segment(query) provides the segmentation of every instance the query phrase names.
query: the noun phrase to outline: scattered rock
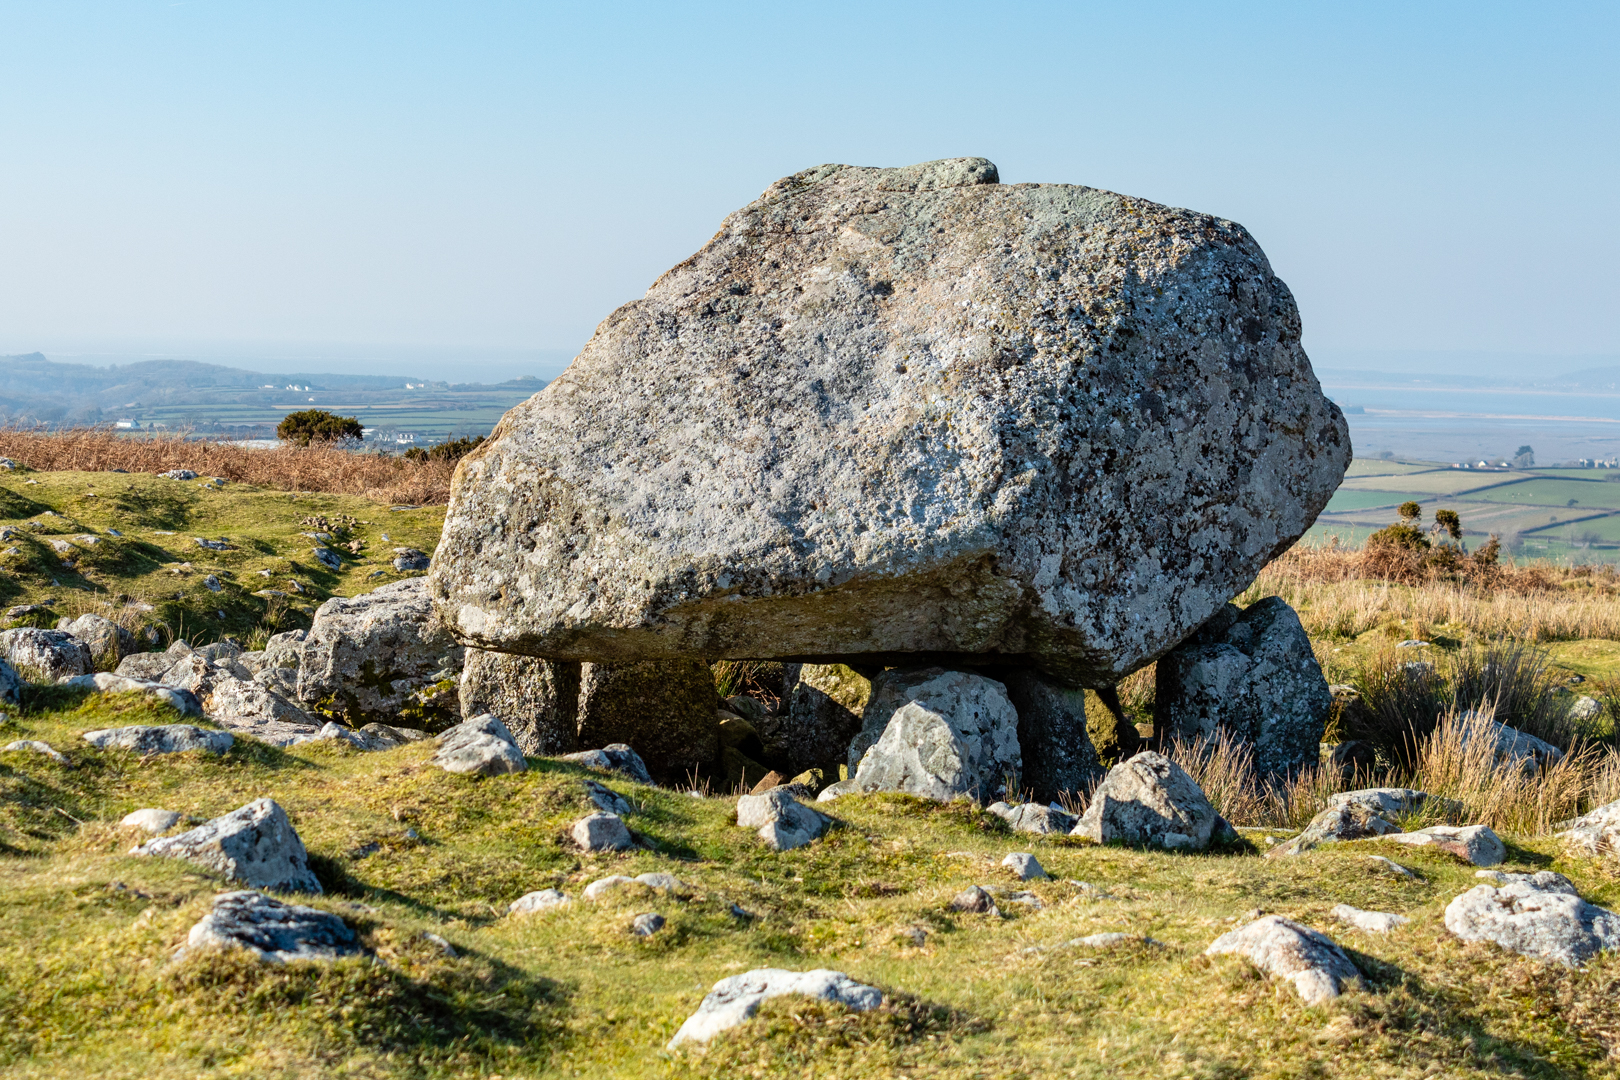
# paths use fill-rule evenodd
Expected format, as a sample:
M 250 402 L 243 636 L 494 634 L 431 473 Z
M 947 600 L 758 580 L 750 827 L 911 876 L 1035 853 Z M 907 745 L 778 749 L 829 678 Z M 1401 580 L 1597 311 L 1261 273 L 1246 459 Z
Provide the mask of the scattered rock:
M 191 646 L 183 641 L 175 641 L 165 652 L 139 652 L 125 655 L 113 673 L 124 677 L 160 682 L 164 674 L 182 658 L 192 654 Z
M 1361 839 L 1398 833 L 1400 828 L 1395 819 L 1419 810 L 1428 799 L 1426 793 L 1412 789 L 1396 788 L 1377 788 L 1338 793 L 1331 798 L 1327 807 L 1316 815 L 1300 834 L 1267 852 L 1267 857 L 1296 855 L 1325 843 Z
M 970 886 L 953 897 L 948 906 L 949 910 L 979 914 L 988 914 L 999 918 L 1001 914 L 989 892 L 980 886 Z
M 638 875 L 632 880 L 656 891 L 678 893 L 686 890 L 686 885 L 675 875 L 663 872 L 651 872 Z
M 862 731 L 851 745 L 849 791 L 897 791 L 945 801 L 960 795 L 983 799 L 1004 795 L 1008 778 L 1021 770 L 1017 714 L 1002 683 L 976 675 L 930 668 L 886 671 L 874 681 L 872 697 L 864 714 Z
M 261 960 L 278 963 L 301 960 L 327 961 L 363 952 L 355 932 L 339 916 L 306 906 L 287 904 L 254 891 L 237 891 L 216 895 L 212 911 L 190 929 L 185 952 L 210 948 L 239 948 L 248 950 Z
M 697 660 L 672 660 L 627 664 L 588 663 L 582 666 L 578 710 L 578 741 L 585 746 L 625 742 L 636 747 L 649 773 L 666 782 L 678 782 L 693 770 L 713 764 L 720 754 L 715 709 L 717 697 L 711 672 L 705 663 Z
M 156 475 L 160 477 L 173 480 L 188 481 L 197 479 L 199 474 L 189 469 L 182 468 L 159 473 Z
M 270 798 L 261 798 L 187 832 L 152 840 L 130 853 L 181 858 L 207 866 L 229 879 L 257 888 L 321 893 L 321 885 L 309 868 L 306 850 L 282 808 Z
M 431 762 L 451 773 L 491 776 L 521 772 L 527 770 L 527 762 L 505 725 L 495 716 L 486 714 L 453 727 L 438 736 L 439 749 Z
M 127 677 L 105 672 L 66 679 L 62 685 L 82 688 L 105 693 L 141 693 L 163 702 L 184 716 L 204 717 L 204 710 L 196 695 L 189 691 L 146 680 Z
M 1007 809 L 1004 813 L 1000 814 L 1014 831 L 1041 835 L 1054 834 L 1070 834 L 1079 821 L 1076 817 L 1060 809 L 1035 803 L 1024 803 Z
M 757 833 L 774 851 L 786 851 L 809 843 L 827 830 L 831 819 L 817 811 L 800 803 L 787 791 L 777 788 L 758 795 L 746 795 L 739 798 L 737 805 L 737 823 L 740 827 L 757 829 Z
M 138 645 L 134 636 L 129 630 L 102 616 L 87 613 L 69 622 L 63 629 L 83 643 L 90 650 L 93 668 L 108 671 L 115 669 L 125 657 L 136 652 Z
M 645 764 L 637 753 L 628 745 L 621 743 L 613 743 L 601 748 L 562 755 L 560 760 L 590 768 L 618 773 L 635 782 L 651 785 L 652 779 Z
M 0 658 L 0 702 L 15 704 L 20 703 L 23 684 L 23 679 L 12 665 L 5 658 Z
M 181 816 L 178 812 L 156 808 L 146 808 L 131 812 L 121 819 L 120 826 L 137 827 L 152 835 L 162 834 L 179 823 Z
M 217 540 L 199 537 L 194 537 L 194 541 L 198 546 L 211 551 L 226 551 L 235 550 L 235 546 L 225 539 L 219 539 Z
M 1413 871 L 1385 857 L 1373 855 L 1364 857 L 1379 870 L 1407 879 L 1416 880 L 1417 876 Z
M 597 901 L 607 893 L 623 885 L 638 884 L 638 879 L 623 875 L 611 875 L 592 882 L 582 892 L 583 898 L 588 901 Z
M 18 619 L 41 615 L 53 615 L 50 604 L 25 604 L 11 607 L 4 612 L 7 619 Z M 24 536 L 23 532 L 9 526 L 0 529 L 0 540 L 20 539 Z
M 547 889 L 528 893 L 509 905 L 508 913 L 512 915 L 524 915 L 553 910 L 571 904 L 571 896 L 556 889 Z
M 1433 826 L 1410 833 L 1397 833 L 1386 835 L 1382 839 L 1413 846 L 1431 846 L 1477 866 L 1495 866 L 1506 859 L 1505 845 L 1489 826 L 1477 825 L 1467 827 Z
M 632 812 L 632 806 L 628 801 L 604 785 L 587 779 L 584 784 L 586 797 L 598 810 L 622 817 L 627 816 Z
M 1022 764 L 1019 783 L 1041 801 L 1051 801 L 1066 792 L 1086 791 L 1094 787 L 1105 771 L 1089 736 L 1084 690 L 1062 685 L 1033 671 L 1015 671 L 1002 680 L 1018 717 L 1017 734 Z
M 1590 696 L 1581 695 L 1571 705 L 1568 714 L 1570 718 L 1578 722 L 1585 723 L 1599 718 L 1604 713 L 1604 705 Z
M 318 562 L 329 570 L 340 573 L 343 567 L 341 556 L 336 551 L 324 546 L 318 545 L 311 548 L 310 552 Z
M 1517 768 L 1530 775 L 1563 759 L 1563 751 L 1549 743 L 1497 721 L 1485 714 L 1469 712 L 1463 715 L 1462 740 L 1465 746 L 1481 738 L 1492 744 L 1496 763 Z
M 486 714 L 497 715 L 512 732 L 520 749 L 529 756 L 551 756 L 576 750 L 578 725 L 577 712 L 582 669 L 578 662 L 561 662 L 467 648 L 459 692 L 461 715 L 471 717 Z
M 627 850 L 634 846 L 634 841 L 628 829 L 615 813 L 595 812 L 577 821 L 571 828 L 571 835 L 574 841 L 582 850 L 591 852 Z
M 1131 935 L 1119 932 L 1103 932 L 1071 940 L 1069 944 L 1079 947 L 1097 950 L 1110 949 L 1126 943 L 1134 939 Z
M 1392 913 L 1362 910 L 1346 904 L 1339 904 L 1332 909 L 1331 914 L 1335 918 L 1365 932 L 1383 934 L 1411 921 L 1405 916 Z
M 425 571 L 429 568 L 431 560 L 427 554 L 417 549 L 405 547 L 396 547 L 394 551 L 395 557 L 392 561 L 392 566 L 396 572 L 414 572 Z
M 64 631 L 27 628 L 0 631 L 0 658 L 8 662 L 21 677 L 33 682 L 48 684 L 92 672 L 94 665 L 90 649 L 81 641 Z
M 235 740 L 231 732 L 209 730 L 186 724 L 156 726 L 133 726 L 84 732 L 83 737 L 86 742 L 101 749 L 124 749 L 143 755 L 162 755 L 196 750 L 214 754 L 221 754 L 230 749 Z
M 775 770 L 771 770 L 754 785 L 747 794 L 752 795 L 759 795 L 771 790 L 782 786 L 787 783 L 788 777 L 782 772 Z
M 1049 876 L 1033 854 L 1018 852 L 1008 854 L 1003 860 L 1001 866 L 1009 869 L 1021 880 L 1046 880 Z
M 1567 846 L 1593 856 L 1620 851 L 1620 799 L 1596 809 L 1581 817 L 1561 823 L 1558 827 L 1561 831 L 1556 834 Z
M 1267 974 L 1292 981 L 1300 997 L 1311 1006 L 1340 995 L 1345 989 L 1363 984 L 1360 972 L 1336 943 L 1327 936 L 1281 916 L 1271 915 L 1262 917 L 1240 928 L 1221 935 L 1206 949 L 1206 955 L 1233 953 L 1243 956 Z
M 25 752 L 42 754 L 59 763 L 66 763 L 66 757 L 43 741 L 37 740 L 20 740 L 9 743 L 2 749 L 7 752 Z
M 1281 597 L 1272 596 L 1243 609 L 1227 603 L 1204 626 L 1157 662 L 1154 714 L 1155 730 L 1175 733 L 1190 741 L 1211 740 L 1222 730 L 1253 751 L 1256 769 L 1262 779 L 1294 772 L 1319 760 L 1319 745 L 1334 701 L 1297 614 Z
M 317 720 L 292 701 L 256 681 L 248 683 L 230 676 L 213 682 L 202 707 L 211 720 L 223 727 L 273 746 L 287 746 L 316 735 L 321 725 Z
M 686 1020 L 665 1048 L 671 1050 L 686 1042 L 705 1043 L 721 1032 L 737 1026 L 754 1016 L 765 999 L 786 994 L 794 994 L 842 1005 L 854 1011 L 868 1011 L 882 1004 L 882 993 L 877 988 L 855 982 L 842 972 L 820 969 L 804 972 L 764 968 L 719 980 L 705 997 L 696 1012 Z
M 1202 850 L 1208 847 L 1219 817 L 1197 784 L 1175 763 L 1160 754 L 1145 751 L 1111 769 L 1072 833 L 1102 843 L 1119 842 L 1177 849 Z
M 650 937 L 663 928 L 665 924 L 665 920 L 663 916 L 657 913 L 643 913 L 635 916 L 631 923 L 630 932 L 638 937 Z
M 1464 941 L 1490 941 L 1514 953 L 1556 961 L 1568 967 L 1577 967 L 1600 952 L 1620 948 L 1620 916 L 1582 900 L 1568 879 L 1555 873 L 1543 872 L 1528 876 L 1517 875 L 1501 888 L 1481 884 L 1453 899 L 1445 910 L 1445 928 Z

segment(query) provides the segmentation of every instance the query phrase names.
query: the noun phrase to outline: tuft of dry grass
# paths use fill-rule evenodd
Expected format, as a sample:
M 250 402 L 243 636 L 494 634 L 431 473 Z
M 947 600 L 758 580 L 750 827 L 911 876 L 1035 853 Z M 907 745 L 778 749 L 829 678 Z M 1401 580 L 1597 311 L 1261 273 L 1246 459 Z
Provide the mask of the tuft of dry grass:
M 1252 748 L 1220 728 L 1211 740 L 1187 740 L 1178 735 L 1167 739 L 1164 754 L 1183 768 L 1201 788 L 1219 813 L 1235 825 L 1301 829 L 1337 792 L 1373 785 L 1373 776 L 1347 772 L 1323 765 L 1305 768 L 1291 776 L 1262 783 L 1255 769 Z
M 114 471 L 156 473 L 184 469 L 237 482 L 279 490 L 357 495 L 380 502 L 420 505 L 447 504 L 455 462 L 427 458 L 422 460 L 349 450 L 333 444 L 283 445 L 273 449 L 246 448 L 223 441 L 187 439 L 181 434 L 122 436 L 104 429 L 30 430 L 0 427 L 0 454 L 37 471 Z

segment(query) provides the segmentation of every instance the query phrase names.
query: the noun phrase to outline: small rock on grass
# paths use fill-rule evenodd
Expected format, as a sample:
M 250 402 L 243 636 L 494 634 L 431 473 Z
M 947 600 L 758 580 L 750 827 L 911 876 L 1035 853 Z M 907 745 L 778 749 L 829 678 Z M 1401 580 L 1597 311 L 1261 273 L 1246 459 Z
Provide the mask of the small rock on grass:
M 124 749 L 144 755 L 163 755 L 198 750 L 219 755 L 232 747 L 235 740 L 231 732 L 203 729 L 193 725 L 177 724 L 158 726 L 134 726 L 85 732 L 82 736 L 87 743 L 102 749 Z
M 657 913 L 645 913 L 636 915 L 631 923 L 630 932 L 636 936 L 649 937 L 656 933 L 664 927 L 666 922 L 663 916 Z
M 57 762 L 66 762 L 66 757 L 43 741 L 37 740 L 19 740 L 6 745 L 3 750 L 9 752 L 25 752 L 42 754 Z
M 1561 831 L 1555 835 L 1570 847 L 1589 855 L 1596 856 L 1604 852 L 1620 850 L 1620 799 L 1596 809 L 1581 817 L 1561 823 L 1558 827 Z
M 1306 1005 L 1314 1005 L 1340 995 L 1347 988 L 1362 982 L 1360 973 L 1339 946 L 1327 936 L 1281 916 L 1265 916 L 1218 937 L 1206 950 L 1206 955 L 1233 953 L 1243 956 L 1269 975 L 1290 980 Z
M 1506 859 L 1506 847 L 1495 832 L 1484 824 L 1464 827 L 1435 826 L 1408 833 L 1387 834 L 1382 839 L 1413 846 L 1433 847 L 1474 865 L 1486 867 L 1498 865 Z
M 1417 875 L 1409 869 L 1385 857 L 1373 855 L 1375 856 L 1366 856 L 1367 861 L 1373 864 L 1375 868 L 1395 876 L 1413 880 L 1417 880 Z
M 585 900 L 596 901 L 608 892 L 622 885 L 639 884 L 656 891 L 679 892 L 686 889 L 686 884 L 674 875 L 660 872 L 642 873 L 634 878 L 623 875 L 611 875 L 594 881 L 583 890 Z
M 119 822 L 122 826 L 137 827 L 154 836 L 166 832 L 180 821 L 181 816 L 178 812 L 157 808 L 144 808 L 129 813 Z
M 501 720 L 492 714 L 485 714 L 451 728 L 438 737 L 439 749 L 431 762 L 452 773 L 491 776 L 522 772 L 527 769 L 527 762 L 515 739 Z
M 1015 852 L 1007 855 L 1002 862 L 1001 866 L 1009 869 L 1021 880 L 1047 880 L 1049 876 L 1033 854 L 1021 852 Z
M 72 677 L 64 685 L 106 693 L 120 693 L 129 692 L 142 693 L 172 707 L 183 716 L 203 717 L 204 710 L 196 694 L 187 689 L 169 686 L 156 681 L 104 672 Z
M 666 1046 L 670 1050 L 686 1042 L 705 1043 L 721 1032 L 739 1025 L 756 1015 L 761 1003 L 768 998 L 790 993 L 840 1004 L 854 1011 L 866 1011 L 876 1008 L 882 1003 L 883 995 L 877 988 L 855 982 L 842 972 L 823 969 L 801 972 L 765 967 L 718 981 L 692 1016 L 688 1018 Z
M 787 789 L 779 787 L 761 794 L 740 796 L 737 806 L 737 822 L 740 827 L 757 829 L 757 833 L 774 851 L 785 851 L 807 844 L 824 833 L 832 821 L 829 817 L 798 802 Z
M 1572 883 L 1561 875 L 1546 871 L 1531 875 L 1502 875 L 1510 880 L 1500 888 L 1484 883 L 1454 898 L 1445 910 L 1445 924 L 1448 931 L 1465 941 L 1488 941 L 1523 955 L 1551 960 L 1575 968 L 1600 952 L 1620 949 L 1620 915 L 1586 902 L 1577 893 Z
M 617 815 L 600 811 L 583 817 L 572 826 L 571 835 L 574 841 L 582 850 L 591 852 L 627 850 L 635 845 L 628 829 Z
M 319 893 L 323 888 L 309 867 L 306 850 L 282 808 L 271 799 L 262 798 L 186 832 L 152 840 L 132 851 L 132 855 L 177 857 L 209 867 L 227 878 L 253 887 Z
M 636 782 L 651 785 L 652 779 L 643 760 L 629 745 L 614 742 L 601 748 L 562 755 L 559 760 L 584 766 L 619 773 Z
M 601 811 L 618 815 L 622 817 L 632 813 L 631 803 L 604 785 L 588 779 L 584 784 L 586 798 Z
M 1340 921 L 1366 932 L 1384 934 L 1411 921 L 1405 916 L 1393 913 L 1362 910 L 1346 904 L 1338 904 L 1331 911 L 1332 916 Z
M 950 910 L 968 913 L 987 914 L 999 917 L 1001 914 L 989 892 L 980 886 L 971 886 L 954 896 L 948 906 Z
M 254 891 L 236 891 L 216 895 L 213 910 L 192 927 L 183 953 L 206 948 L 240 948 L 255 954 L 259 960 L 279 963 L 294 960 L 330 960 L 362 952 L 356 933 L 338 916 L 305 906 L 287 904 Z
M 568 905 L 573 901 L 569 895 L 558 890 L 549 888 L 525 894 L 509 906 L 508 913 L 512 915 L 523 915 L 552 910 Z

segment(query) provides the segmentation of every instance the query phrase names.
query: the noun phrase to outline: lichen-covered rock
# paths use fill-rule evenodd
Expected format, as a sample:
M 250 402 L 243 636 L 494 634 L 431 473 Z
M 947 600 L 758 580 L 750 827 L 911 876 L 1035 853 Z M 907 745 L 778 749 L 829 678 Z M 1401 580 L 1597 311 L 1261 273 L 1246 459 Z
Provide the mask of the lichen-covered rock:
M 142 808 L 125 815 L 120 822 L 122 826 L 138 828 L 152 835 L 159 835 L 179 823 L 181 816 L 178 812 L 160 808 Z
M 1191 740 L 1210 740 L 1221 730 L 1253 750 L 1256 771 L 1264 778 L 1294 773 L 1317 762 L 1325 725 L 1334 701 L 1296 612 L 1279 597 L 1271 596 L 1243 609 L 1228 603 L 1205 626 L 1158 661 L 1156 667 L 1155 728 Z
M 309 868 L 307 852 L 284 811 L 273 799 L 261 798 L 184 833 L 155 839 L 133 850 L 135 855 L 181 858 L 207 866 L 229 879 L 252 887 L 291 891 L 323 892 L 320 883 Z
M 322 723 L 293 702 L 258 683 L 227 677 L 214 682 L 203 702 L 203 709 L 211 720 L 223 727 L 273 746 L 286 746 L 315 735 Z
M 1078 822 L 1077 818 L 1062 810 L 1036 803 L 1026 803 L 1015 806 L 1008 806 L 1000 814 L 1014 831 L 1041 835 L 1070 833 Z
M 764 1000 L 788 993 L 843 1005 L 853 1011 L 867 1011 L 881 1006 L 883 995 L 877 988 L 855 982 L 842 972 L 820 969 L 804 972 L 764 968 L 719 980 L 704 998 L 697 1011 L 685 1021 L 666 1047 L 671 1050 L 686 1042 L 705 1043 L 721 1032 L 739 1025 L 754 1016 Z
M 91 652 L 85 644 L 66 631 L 19 628 L 0 632 L 0 658 L 8 662 L 22 678 L 35 682 L 48 684 L 90 673 L 94 668 Z
M 569 895 L 558 890 L 549 888 L 528 893 L 509 905 L 508 913 L 514 915 L 524 915 L 553 910 L 569 905 L 572 901 Z
M 1595 856 L 1608 853 L 1620 852 L 1620 799 L 1596 809 L 1583 816 L 1561 824 L 1557 836 L 1569 846 L 1586 854 Z
M 8 660 L 0 657 L 0 703 L 16 704 L 20 702 L 22 689 L 24 684 L 21 676 Z
M 260 960 L 279 963 L 297 960 L 327 961 L 363 952 L 355 932 L 339 916 L 306 906 L 287 904 L 254 891 L 238 891 L 216 895 L 212 911 L 190 929 L 185 951 L 212 948 L 238 948 L 248 950 Z
M 460 714 L 469 718 L 491 713 L 502 719 L 526 755 L 547 756 L 573 752 L 577 747 L 578 707 L 581 673 L 578 662 L 553 662 L 537 658 L 477 649 L 467 649 L 459 690 Z
M 824 833 L 830 824 L 830 818 L 798 802 L 791 793 L 781 788 L 776 788 L 757 795 L 744 795 L 739 798 L 736 809 L 738 826 L 756 829 L 759 836 L 775 851 L 785 851 L 807 844 Z
M 356 726 L 375 721 L 388 723 L 422 709 L 421 694 L 443 682 L 453 687 L 462 664 L 462 649 L 436 617 L 423 578 L 389 583 L 370 593 L 351 598 L 333 597 L 318 608 L 300 651 L 298 695 L 302 702 L 320 705 Z M 416 718 L 425 724 L 459 720 L 452 701 Z
M 1204 793 L 1181 767 L 1159 753 L 1145 751 L 1110 769 L 1072 833 L 1101 843 L 1118 842 L 1176 849 L 1201 850 L 1207 848 L 1220 819 Z
M 64 681 L 63 685 L 83 688 L 105 693 L 141 693 L 167 704 L 184 716 L 202 717 L 205 713 L 198 698 L 190 691 L 147 680 L 123 676 L 108 672 L 98 672 L 90 675 L 78 676 Z
M 583 850 L 588 852 L 625 850 L 634 846 L 634 841 L 628 829 L 616 814 L 599 811 L 588 815 L 574 823 L 570 831 L 571 838 Z
M 1399 833 L 1398 817 L 1418 811 L 1429 798 L 1426 793 L 1412 789 L 1396 788 L 1377 788 L 1338 793 L 1331 797 L 1329 805 L 1317 814 L 1299 835 L 1273 848 L 1265 854 L 1269 857 L 1297 855 L 1324 843 L 1362 839 Z
M 1347 989 L 1362 984 L 1361 974 L 1341 948 L 1329 937 L 1284 917 L 1272 915 L 1263 917 L 1218 937 L 1206 950 L 1206 955 L 1237 953 L 1273 977 L 1289 979 L 1305 1004 L 1314 1005 L 1338 996 Z
M 978 675 L 934 669 L 919 671 L 889 671 L 878 677 L 863 722 L 862 738 L 852 745 L 850 791 L 896 791 L 944 801 L 962 795 L 982 800 L 1000 797 L 1021 768 L 1018 738 L 1018 717 L 1002 683 Z M 855 759 L 855 746 L 875 731 L 879 736 Z
M 1368 933 L 1384 934 L 1410 922 L 1408 917 L 1393 913 L 1362 910 L 1346 904 L 1338 904 L 1329 913 L 1336 919 Z
M 6 752 L 39 753 L 58 763 L 66 763 L 67 757 L 42 740 L 19 740 L 9 743 L 0 749 Z
M 1105 771 L 1089 737 L 1084 691 L 1059 684 L 1033 671 L 1017 671 L 1006 674 L 1002 680 L 1018 717 L 1018 736 L 1022 765 L 1019 781 L 1021 789 L 1032 792 L 1036 800 L 1051 801 L 1066 793 L 1089 791 Z
M 231 748 L 235 740 L 231 732 L 209 730 L 186 724 L 155 726 L 131 726 L 85 732 L 82 737 L 88 743 L 102 749 L 124 749 L 143 755 L 163 755 L 197 750 L 218 755 Z
M 71 621 L 63 629 L 85 644 L 90 652 L 95 670 L 106 671 L 115 670 L 125 656 L 135 653 L 138 647 L 135 637 L 129 630 L 102 616 L 86 613 Z
M 1409 833 L 1395 833 L 1384 836 L 1383 839 L 1412 846 L 1434 847 L 1476 866 L 1487 867 L 1498 865 L 1506 859 L 1506 847 L 1490 826 L 1475 825 L 1463 827 L 1432 826 Z
M 598 749 L 587 750 L 561 756 L 560 761 L 616 773 L 636 782 L 649 785 L 653 782 L 645 764 L 640 757 L 630 746 L 620 743 L 613 743 Z
M 1111 685 L 1192 632 L 1308 528 L 1338 485 L 1351 455 L 1344 417 L 1322 394 L 1301 346 L 1298 308 L 1252 238 L 1236 223 L 1081 186 L 997 183 L 989 161 L 961 158 L 891 170 L 825 165 L 785 178 L 725 221 L 712 241 L 606 320 L 565 374 L 505 416 L 491 438 L 461 462 L 431 575 L 450 622 L 469 645 L 558 658 L 617 662 L 687 656 L 821 660 L 860 656 L 966 667 L 989 656 L 1087 686 Z
M 1498 721 L 1488 715 L 1470 712 L 1464 714 L 1461 737 L 1465 745 L 1482 739 L 1491 745 L 1496 762 L 1503 767 L 1517 768 L 1526 773 L 1533 774 L 1562 760 L 1564 752 L 1556 746 Z
M 126 677 L 154 681 L 161 681 L 165 673 L 184 657 L 194 652 L 185 640 L 177 640 L 162 652 L 139 652 L 126 655 L 114 670 L 114 674 Z
M 1552 872 L 1540 872 L 1528 879 L 1512 880 L 1500 889 L 1484 883 L 1453 899 L 1445 910 L 1445 928 L 1465 941 L 1489 941 L 1519 954 L 1552 960 L 1570 967 L 1577 967 L 1600 952 L 1620 949 L 1620 916 L 1582 900 L 1566 877 Z
M 1003 860 L 1001 866 L 1010 870 L 1020 880 L 1046 880 L 1049 876 L 1036 857 L 1032 853 L 1018 852 L 1008 854 Z
M 849 745 L 861 728 L 862 716 L 873 690 L 870 680 L 844 664 L 791 664 L 783 673 L 787 692 L 785 716 L 766 719 L 760 726 L 762 740 L 779 756 L 786 759 L 793 771 L 818 768 L 836 777 L 838 766 L 846 762 Z
M 682 780 L 693 770 L 705 767 L 718 760 L 719 750 L 716 705 L 718 698 L 709 667 L 701 661 L 686 659 L 629 664 L 585 664 L 582 669 L 578 708 L 578 743 L 586 746 L 622 743 L 634 746 L 652 777 L 667 782 Z
M 438 738 L 439 748 L 431 762 L 451 773 L 491 776 L 522 772 L 527 769 L 527 761 L 512 735 L 499 718 L 488 714 L 464 722 L 442 733 Z

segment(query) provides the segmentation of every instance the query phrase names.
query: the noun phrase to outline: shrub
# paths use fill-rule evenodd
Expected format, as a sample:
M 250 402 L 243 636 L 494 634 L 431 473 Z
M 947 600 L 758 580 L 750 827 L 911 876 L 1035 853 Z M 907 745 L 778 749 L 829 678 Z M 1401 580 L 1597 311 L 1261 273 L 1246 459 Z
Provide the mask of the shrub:
M 428 461 L 452 463 L 457 462 L 485 441 L 484 435 L 453 440 L 428 448 L 413 447 L 405 451 L 404 458 L 411 461 Z
M 288 414 L 277 427 L 277 438 L 302 446 L 307 446 L 316 441 L 326 442 L 357 441 L 363 437 L 363 427 L 356 417 L 340 417 L 324 410 L 312 409 Z
M 1421 517 L 1421 507 L 1418 502 L 1409 500 L 1401 504 L 1398 508 L 1398 513 L 1401 519 L 1414 522 Z
M 1395 548 L 1411 551 L 1426 551 L 1431 547 L 1431 543 L 1420 528 L 1403 520 L 1375 532 L 1368 537 L 1366 544 L 1368 548 Z

